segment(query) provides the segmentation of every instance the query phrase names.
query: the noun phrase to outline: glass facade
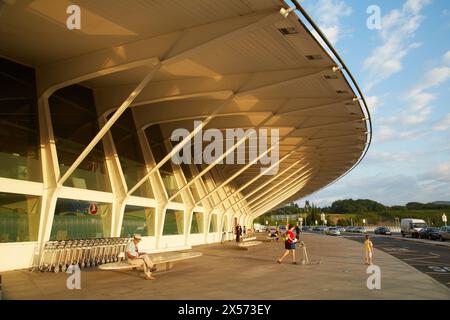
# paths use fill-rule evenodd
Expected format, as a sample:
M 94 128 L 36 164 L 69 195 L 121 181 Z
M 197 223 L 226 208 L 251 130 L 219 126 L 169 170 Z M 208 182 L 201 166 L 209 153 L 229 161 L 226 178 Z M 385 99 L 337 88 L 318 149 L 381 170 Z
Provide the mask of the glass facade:
M 159 163 L 168 153 L 166 148 L 164 144 L 164 141 L 160 126 L 159 124 L 148 127 L 146 131 L 146 135 L 156 163 Z M 167 192 L 169 197 L 173 196 L 179 189 L 176 180 L 171 162 L 169 159 L 159 170 L 160 174 L 163 181 L 164 186 Z M 181 195 L 180 197 L 179 195 L 172 201 L 182 203 Z
M 16 242 L 37 241 L 38 237 L 40 216 L 40 206 L 41 198 L 37 196 L 33 196 L 9 193 L 0 193 L 0 243 L 11 242 Z
M 184 234 L 184 212 L 179 210 L 177 210 L 167 209 L 165 215 L 164 226 L 163 231 L 163 235 L 180 235 Z
M 209 229 L 209 232 L 212 233 L 218 232 L 217 219 L 217 214 L 213 214 L 212 213 L 211 218 Z
M 53 129 L 61 175 L 63 175 L 99 131 L 98 123 L 92 90 L 79 85 L 73 85 L 61 89 L 55 92 L 49 99 L 49 103 Z M 64 183 L 65 186 L 77 188 L 111 192 L 105 164 L 105 156 L 102 143 L 98 143 L 70 177 Z
M 121 237 L 130 237 L 134 234 L 140 234 L 143 236 L 155 236 L 155 209 L 136 206 L 127 205 L 125 208 L 121 232 Z
M 39 133 L 35 77 L 34 69 L 0 58 L 0 177 L 38 182 L 42 181 L 41 170 L 41 166 L 39 158 Z
M 115 148 L 119 158 L 121 166 L 127 185 L 129 189 L 133 188 L 139 181 L 147 173 L 145 163 L 138 138 L 134 120 L 133 117 L 132 110 L 128 108 L 115 123 L 112 128 L 111 131 L 113 137 Z M 147 197 L 153 198 L 153 195 L 149 180 L 132 194 L 136 196 Z
M 66 199 L 58 199 L 56 205 L 50 239 L 51 240 L 83 239 L 109 237 L 111 233 L 111 209 L 112 205 L 108 203 L 90 202 L 80 200 Z
M 203 221 L 204 215 L 203 213 L 195 212 L 194 212 L 192 216 L 192 220 L 190 232 L 192 234 L 196 234 L 203 233 L 204 229 L 203 227 L 204 223 Z
M 190 164 L 181 163 L 180 166 L 182 170 L 187 182 L 191 181 L 194 178 L 190 168 L 189 165 Z M 194 182 L 191 186 L 189 186 L 191 193 L 193 196 L 195 202 L 199 201 L 200 200 L 200 196 L 199 194 L 196 186 Z

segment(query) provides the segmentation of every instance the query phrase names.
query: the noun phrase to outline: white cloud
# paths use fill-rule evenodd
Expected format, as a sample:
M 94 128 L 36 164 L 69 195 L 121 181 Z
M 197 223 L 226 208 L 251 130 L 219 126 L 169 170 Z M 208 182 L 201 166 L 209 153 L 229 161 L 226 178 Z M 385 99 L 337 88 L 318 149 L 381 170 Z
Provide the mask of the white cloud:
M 394 140 L 395 136 L 395 132 L 391 127 L 385 126 L 381 126 L 375 130 L 374 129 L 375 133 L 373 137 L 373 143 L 380 143 Z
M 433 125 L 433 129 L 437 131 L 445 131 L 449 129 L 450 129 L 450 113 L 444 117 L 444 118 L 437 122 Z
M 380 105 L 380 99 L 377 97 L 379 96 L 366 96 L 365 99 L 368 106 L 370 112 L 373 114 L 375 113 L 377 109 Z
M 427 182 L 429 181 L 433 181 L 436 183 L 442 183 L 446 184 L 450 183 L 450 161 L 442 163 L 441 163 L 433 168 L 433 169 L 429 171 L 424 174 L 420 175 L 420 178 Z
M 447 51 L 444 55 L 443 60 L 445 65 L 446 64 L 448 66 L 450 66 L 450 51 Z
M 437 177 L 437 174 L 442 174 L 445 170 L 445 163 L 440 170 L 439 167 L 428 173 L 417 176 L 413 176 L 401 174 L 392 175 L 386 174 L 382 174 L 362 176 L 348 176 L 336 184 L 307 198 L 316 204 L 325 205 L 330 205 L 333 200 L 350 198 L 371 199 L 386 205 L 399 205 L 414 201 L 425 202 L 430 202 L 438 200 L 446 200 L 450 199 L 450 176 Z
M 312 6 L 312 10 L 320 28 L 332 44 L 336 44 L 341 37 L 343 32 L 343 28 L 341 22 L 341 18 L 347 17 L 352 14 L 352 8 L 346 5 L 344 1 L 338 0 L 319 0 Z
M 424 6 L 431 2 L 429 0 L 409 0 L 404 3 L 403 8 L 392 10 L 382 18 L 382 28 L 379 32 L 382 42 L 382 44 L 373 50 L 371 54 L 364 62 L 363 69 L 368 72 L 367 90 L 371 89 L 378 84 L 392 75 L 402 70 L 402 61 L 411 49 L 417 48 L 420 44 L 412 41 L 424 18 L 420 13 Z
M 427 90 L 438 86 L 450 79 L 450 67 L 444 66 L 439 66 L 430 70 L 424 75 L 423 79 L 419 82 L 404 96 L 404 99 L 409 105 L 397 115 L 383 118 L 379 122 L 380 124 L 385 125 L 399 124 L 405 126 L 418 125 L 426 122 L 432 113 L 432 109 L 431 104 L 437 99 L 438 95 L 434 93 L 427 92 Z M 447 119 L 444 119 L 434 125 L 433 129 L 440 131 L 446 130 L 448 126 Z M 447 59 L 450 59 L 450 51 L 443 56 L 442 60 L 445 64 Z
M 401 162 L 409 160 L 411 157 L 410 153 L 404 152 L 396 152 L 370 151 L 368 154 L 367 159 L 369 162 L 378 165 L 382 162 L 390 162 L 388 163 L 397 162 Z

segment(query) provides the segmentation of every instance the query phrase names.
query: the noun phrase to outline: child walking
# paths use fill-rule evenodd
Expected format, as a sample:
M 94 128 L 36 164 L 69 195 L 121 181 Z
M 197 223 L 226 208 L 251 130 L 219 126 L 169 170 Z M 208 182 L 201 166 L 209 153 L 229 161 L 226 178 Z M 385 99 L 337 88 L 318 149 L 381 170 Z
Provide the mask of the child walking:
M 364 247 L 365 249 L 365 260 L 366 264 L 371 265 L 372 265 L 373 261 L 373 244 L 369 238 L 369 235 L 365 235 Z

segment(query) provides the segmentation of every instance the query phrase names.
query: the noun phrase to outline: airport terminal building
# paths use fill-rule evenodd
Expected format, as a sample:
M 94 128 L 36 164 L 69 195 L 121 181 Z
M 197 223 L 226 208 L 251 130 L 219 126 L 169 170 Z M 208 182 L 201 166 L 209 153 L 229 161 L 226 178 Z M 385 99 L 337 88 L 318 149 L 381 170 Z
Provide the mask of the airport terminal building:
M 254 218 L 274 208 L 304 197 L 327 186 L 354 168 L 365 155 L 371 139 L 370 116 L 358 86 L 340 58 L 296 1 L 272 0 L 173 0 L 169 1 L 111 0 L 31 0 L 0 3 L 0 262 L 0 271 L 27 268 L 35 264 L 48 240 L 124 237 L 137 233 L 142 234 L 141 250 L 155 252 L 187 249 L 195 245 L 220 242 L 224 233 L 229 240 L 236 223 L 251 228 Z M 223 152 L 207 163 L 201 156 L 213 140 L 204 132 L 223 133 Z M 251 130 L 266 134 L 268 145 L 251 144 L 248 135 L 231 137 L 225 135 L 226 129 L 247 134 Z M 69 29 L 68 20 L 74 12 L 67 10 L 73 3 L 79 8 L 80 28 Z M 170 138 L 180 128 L 189 134 L 176 141 Z M 183 159 L 193 160 L 179 163 L 172 159 L 182 151 Z M 276 153 L 271 162 L 261 161 Z M 288 12 L 293 4 L 297 10 Z M 247 161 L 235 161 L 240 156 Z

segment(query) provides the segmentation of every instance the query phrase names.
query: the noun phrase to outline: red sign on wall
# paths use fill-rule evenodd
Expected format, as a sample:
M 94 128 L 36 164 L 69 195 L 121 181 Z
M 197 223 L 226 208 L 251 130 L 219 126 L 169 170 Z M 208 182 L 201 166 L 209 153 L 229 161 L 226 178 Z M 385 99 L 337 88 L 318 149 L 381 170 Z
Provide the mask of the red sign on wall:
M 98 211 L 98 207 L 97 204 L 92 203 L 91 205 L 90 203 L 89 210 L 89 214 L 95 215 L 95 213 L 96 215 Z

